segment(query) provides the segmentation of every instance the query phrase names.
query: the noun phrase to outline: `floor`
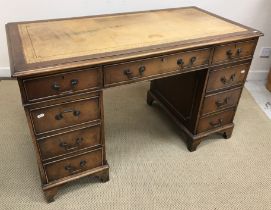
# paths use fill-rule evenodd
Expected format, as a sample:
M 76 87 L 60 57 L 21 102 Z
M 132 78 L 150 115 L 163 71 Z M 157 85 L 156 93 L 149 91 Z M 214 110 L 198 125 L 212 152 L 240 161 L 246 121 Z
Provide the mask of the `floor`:
M 271 119 L 271 93 L 266 89 L 265 85 L 266 81 L 262 80 L 256 81 L 247 81 L 245 85 L 245 86 L 249 91 L 257 103 L 265 114 Z

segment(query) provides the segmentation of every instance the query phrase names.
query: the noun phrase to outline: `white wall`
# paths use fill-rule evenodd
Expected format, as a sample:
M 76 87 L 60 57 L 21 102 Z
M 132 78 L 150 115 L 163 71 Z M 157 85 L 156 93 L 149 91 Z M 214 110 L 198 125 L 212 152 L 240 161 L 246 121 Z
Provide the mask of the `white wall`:
M 34 0 L 0 0 L 0 76 L 9 76 L 9 65 L 6 41 L 5 27 L 4 27 L 7 22 L 43 19 L 69 17 L 111 13 L 133 11 L 138 11 L 165 8 L 187 6 L 197 6 L 243 24 L 257 29 L 263 32 L 266 36 L 261 38 L 255 54 L 255 58 L 253 62 L 250 74 L 250 77 L 257 78 L 264 78 L 266 75 L 271 65 L 271 59 L 259 58 L 259 51 L 262 46 L 271 46 L 271 0 L 229 0 L 225 1 L 219 0 L 163 0 L 84 0 L 48 0 L 44 1 Z

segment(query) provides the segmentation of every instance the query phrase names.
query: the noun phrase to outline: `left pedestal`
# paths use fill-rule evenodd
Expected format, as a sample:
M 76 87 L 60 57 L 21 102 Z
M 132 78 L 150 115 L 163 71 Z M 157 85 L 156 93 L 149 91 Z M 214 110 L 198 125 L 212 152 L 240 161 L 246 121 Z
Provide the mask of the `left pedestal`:
M 109 181 L 109 167 L 106 159 L 104 135 L 103 94 L 101 90 L 101 71 L 98 67 L 92 69 L 88 69 L 31 78 L 20 78 L 18 79 L 24 106 L 35 149 L 43 190 L 47 201 L 52 202 L 60 187 L 66 183 L 87 176 L 96 176 L 103 182 Z

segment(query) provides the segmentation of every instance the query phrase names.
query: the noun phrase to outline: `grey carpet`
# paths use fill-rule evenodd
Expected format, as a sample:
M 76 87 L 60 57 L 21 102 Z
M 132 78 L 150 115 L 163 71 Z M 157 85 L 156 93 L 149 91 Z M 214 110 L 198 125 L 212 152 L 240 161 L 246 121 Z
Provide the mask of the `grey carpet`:
M 48 209 L 113 209 L 117 210 L 128 209 L 265 209 L 271 209 L 271 122 L 260 109 L 246 90 L 243 92 L 235 120 L 236 125 L 231 139 L 225 140 L 215 134 L 200 145 L 195 153 L 189 153 L 183 140 L 184 136 L 161 109 L 157 106 L 150 107 L 144 102 L 149 83 L 142 83 L 114 88 L 105 91 L 105 126 L 107 149 L 107 158 L 110 165 L 110 181 L 106 183 L 99 183 L 96 179 L 86 178 L 67 185 L 58 194 L 54 203 L 46 204 L 40 186 L 40 181 L 32 144 L 20 98 L 19 91 L 16 81 L 0 81 L 0 138 L 1 142 L 0 151 L 0 209 L 25 209 L 29 210 Z

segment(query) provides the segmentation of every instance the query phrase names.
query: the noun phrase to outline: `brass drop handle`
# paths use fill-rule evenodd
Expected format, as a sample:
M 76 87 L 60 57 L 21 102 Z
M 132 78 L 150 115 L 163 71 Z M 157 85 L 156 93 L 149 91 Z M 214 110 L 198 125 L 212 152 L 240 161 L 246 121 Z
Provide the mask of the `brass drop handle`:
M 73 88 L 78 85 L 79 81 L 76 79 L 72 79 L 71 81 L 71 85 Z
M 74 144 L 69 144 L 65 142 L 61 142 L 59 145 L 60 147 L 67 151 L 73 150 L 78 148 L 82 143 L 83 142 L 83 138 L 81 137 L 79 138 L 77 138 Z
M 143 75 L 146 70 L 146 67 L 145 66 L 141 66 L 139 69 L 139 72 L 140 76 L 144 76 Z
M 65 110 L 57 114 L 56 114 L 55 118 L 56 120 L 60 120 L 64 118 L 64 114 L 67 113 L 68 113 L 72 112 L 74 116 L 78 116 L 77 117 L 81 114 L 79 110 L 70 109 L 66 109 L 68 110 Z
M 79 168 L 78 169 L 74 166 L 71 165 L 71 164 L 64 166 L 64 169 L 70 173 L 71 174 L 77 173 L 83 170 L 87 163 L 87 161 L 85 160 L 81 160 L 79 164 Z
M 193 56 L 190 60 L 190 65 L 193 65 L 197 59 L 197 57 Z
M 74 116 L 78 116 L 82 113 L 78 110 L 74 110 L 73 113 Z
M 209 122 L 210 125 L 214 128 L 216 128 L 222 126 L 223 119 L 221 117 L 220 120 L 219 118 L 217 122 Z
M 232 50 L 227 50 L 227 52 L 226 53 L 229 59 L 233 59 L 232 58 L 233 53 Z
M 235 73 L 231 75 L 229 79 L 225 79 L 227 78 L 224 76 L 219 80 L 225 85 L 231 84 L 231 83 L 235 81 L 236 74 Z
M 182 58 L 181 58 L 177 60 L 177 65 L 178 65 L 182 68 L 184 64 L 184 62 Z
M 133 74 L 130 69 L 127 69 L 123 71 L 124 75 L 125 75 L 129 78 L 127 79 L 132 79 L 133 78 Z
M 230 105 L 228 104 L 230 100 L 230 97 L 226 97 L 225 99 L 221 101 L 219 100 L 215 102 L 216 106 L 219 108 L 221 108 Z
M 55 81 L 51 87 L 54 91 L 60 91 L 61 88 L 60 84 L 59 84 L 56 82 Z M 70 82 L 72 88 L 74 88 L 78 85 L 79 81 L 78 79 L 72 79 Z
M 240 48 L 238 48 L 236 54 L 237 52 L 237 56 L 241 56 L 240 55 L 242 51 L 242 49 Z
M 57 83 L 55 82 L 51 87 L 53 90 L 58 91 L 60 90 L 61 86 Z

